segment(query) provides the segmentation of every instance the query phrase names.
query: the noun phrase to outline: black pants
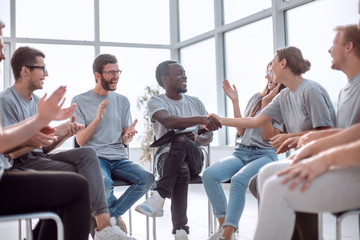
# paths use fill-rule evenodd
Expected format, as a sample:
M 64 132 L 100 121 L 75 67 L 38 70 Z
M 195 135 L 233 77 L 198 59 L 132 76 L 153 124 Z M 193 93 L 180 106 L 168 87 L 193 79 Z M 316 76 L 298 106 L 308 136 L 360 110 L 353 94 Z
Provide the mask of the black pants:
M 160 177 L 155 185 L 154 190 L 158 191 L 161 197 L 166 198 L 171 198 L 171 209 L 173 228 L 173 234 L 179 229 L 183 229 L 189 234 L 189 227 L 186 225 L 188 221 L 186 212 L 187 208 L 188 185 L 191 176 L 199 175 L 202 169 L 204 157 L 201 149 L 191 140 L 185 136 L 180 135 L 173 140 L 169 152 L 165 154 L 163 154 L 159 157 L 157 166 Z
M 46 211 L 50 211 L 59 214 L 64 226 L 64 236 L 66 240 L 87 240 L 88 238 L 90 213 L 88 208 L 90 207 L 88 185 L 86 180 L 78 174 L 63 172 L 28 172 L 9 170 L 5 170 L 0 183 L 0 215 L 19 214 Z M 54 221 L 40 221 L 42 222 L 37 227 L 41 228 L 34 237 L 35 239 L 46 240 L 58 239 Z

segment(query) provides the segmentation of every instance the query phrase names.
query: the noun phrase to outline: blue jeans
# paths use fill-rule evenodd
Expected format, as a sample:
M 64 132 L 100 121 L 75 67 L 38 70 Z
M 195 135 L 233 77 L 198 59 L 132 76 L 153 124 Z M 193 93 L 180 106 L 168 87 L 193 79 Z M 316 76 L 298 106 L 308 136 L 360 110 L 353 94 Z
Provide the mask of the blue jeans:
M 213 207 L 214 214 L 217 218 L 226 217 L 223 226 L 229 225 L 237 229 L 239 221 L 245 205 L 245 194 L 250 179 L 258 172 L 260 168 L 266 164 L 277 160 L 277 156 L 273 148 L 262 148 L 254 146 L 250 147 L 240 144 L 238 144 L 232 154 L 207 168 L 203 175 L 203 183 L 208 197 Z M 229 201 L 227 204 L 225 193 L 220 183 L 231 179 Z
M 148 171 L 142 166 L 127 159 L 117 160 L 109 160 L 99 157 L 99 161 L 103 177 L 105 190 L 105 194 L 111 218 L 112 217 L 118 217 L 122 215 L 139 199 L 153 186 L 155 179 L 153 174 Z M 114 188 L 112 179 L 119 179 L 128 181 L 133 184 L 123 193 L 119 199 L 115 198 L 113 188 Z

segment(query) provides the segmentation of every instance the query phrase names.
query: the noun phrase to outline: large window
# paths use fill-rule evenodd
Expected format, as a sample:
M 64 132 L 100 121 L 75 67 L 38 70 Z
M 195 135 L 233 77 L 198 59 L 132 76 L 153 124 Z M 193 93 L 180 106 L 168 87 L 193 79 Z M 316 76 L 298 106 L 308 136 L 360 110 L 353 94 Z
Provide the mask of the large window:
M 158 0 L 154 1 L 144 0 L 100 0 L 100 25 L 101 33 L 100 35 L 101 41 L 118 42 L 141 43 L 169 44 L 170 35 L 169 34 L 169 0 Z
M 224 0 L 224 22 L 227 24 L 248 16 L 255 13 L 260 12 L 263 10 L 271 7 L 271 0 L 262 0 L 250 1 L 228 0 Z
M 204 104 L 206 108 L 209 113 L 217 112 L 217 101 L 215 97 L 209 97 L 212 96 L 216 96 L 216 82 L 215 47 L 215 43 L 213 38 L 198 43 L 182 49 L 181 52 L 181 61 L 184 68 L 186 72 L 188 78 L 187 87 L 188 91 L 187 94 L 198 97 Z M 214 139 L 213 144 L 217 145 L 217 135 L 214 135 Z
M 214 29 L 214 5 L 213 1 L 205 0 L 179 0 L 180 29 L 180 36 L 181 40 L 185 40 L 205 32 L 210 31 Z
M 260 92 L 264 89 L 267 83 L 265 76 L 266 67 L 273 57 L 273 49 L 272 22 L 270 18 L 268 18 L 260 21 L 229 32 L 225 34 L 226 77 L 232 85 L 234 83 L 238 91 L 241 112 L 244 113 L 247 104 L 249 100 L 255 93 Z M 236 132 L 235 128 L 228 128 L 228 140 L 229 144 L 234 143 L 235 134 Z M 227 98 L 227 116 L 233 117 L 233 110 L 231 101 Z
M 337 108 L 338 94 L 340 89 L 344 86 L 347 81 L 345 74 L 331 69 L 331 57 L 328 51 L 332 45 L 335 34 L 334 28 L 339 25 L 355 24 L 358 20 L 358 14 L 356 10 L 358 7 L 358 0 L 319 0 L 288 11 L 287 12 L 288 45 L 292 45 L 301 49 L 303 56 L 311 62 L 311 69 L 303 77 L 317 81 L 327 89 L 335 108 Z
M 236 85 L 239 92 L 242 113 L 250 97 L 255 93 L 263 90 L 266 83 L 264 76 L 267 63 L 272 59 L 275 49 L 287 45 L 294 45 L 301 49 L 305 58 L 309 59 L 312 64 L 311 70 L 303 76 L 319 82 L 328 90 L 335 107 L 339 90 L 346 82 L 346 77 L 343 73 L 330 69 L 331 59 L 328 50 L 332 44 L 335 26 L 358 22 L 358 0 L 259 0 L 255 1 L 221 0 L 91 0 L 63 1 L 33 0 L 0 0 L 0 17 L 6 24 L 4 32 L 7 60 L 0 64 L 2 71 L 0 75 L 0 91 L 12 84 L 10 65 L 11 54 L 18 46 L 27 45 L 34 46 L 45 52 L 49 76 L 45 81 L 45 88 L 36 94 L 50 93 L 60 85 L 68 85 L 67 100 L 68 105 L 73 96 L 91 89 L 96 85 L 92 72 L 92 63 L 96 55 L 102 53 L 115 54 L 119 61 L 119 66 L 123 70 L 117 91 L 129 98 L 133 119 L 140 119 L 137 128 L 139 133 L 132 146 L 139 146 L 141 136 L 144 132 L 142 113 L 137 107 L 137 100 L 144 92 L 146 85 L 157 85 L 154 75 L 155 68 L 160 62 L 168 59 L 177 60 L 184 66 L 188 76 L 188 94 L 199 97 L 204 103 L 208 111 L 228 116 L 233 116 L 231 103 L 224 96 L 221 86 L 224 78 Z M 212 145 L 234 144 L 235 128 L 226 128 L 216 132 Z M 69 147 L 71 143 L 66 143 L 64 147 Z
M 90 40 L 94 40 L 94 5 L 92 0 L 79 0 L 75 1 L 69 0 L 54 1 L 42 0 L 16 0 L 16 37 L 22 37 L 52 39 Z
M 3 29 L 3 34 L 5 37 L 9 37 L 10 35 L 11 24 L 10 23 L 10 0 L 0 0 L 0 18 L 5 24 L 6 22 L 6 28 Z

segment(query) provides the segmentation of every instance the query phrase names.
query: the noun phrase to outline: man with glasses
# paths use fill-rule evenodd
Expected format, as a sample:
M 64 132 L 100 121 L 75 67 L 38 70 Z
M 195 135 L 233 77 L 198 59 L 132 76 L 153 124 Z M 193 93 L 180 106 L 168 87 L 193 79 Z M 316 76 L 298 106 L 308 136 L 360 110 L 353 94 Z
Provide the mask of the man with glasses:
M 95 235 L 95 240 L 116 239 L 121 240 L 130 238 L 116 226 L 111 226 L 110 222 L 110 218 L 104 192 L 101 173 L 96 154 L 93 149 L 89 148 L 74 149 L 53 154 L 47 154 L 52 150 L 58 146 L 64 141 L 75 134 L 85 126 L 76 123 L 74 118 L 54 128 L 49 128 L 44 132 L 39 132 L 31 138 L 17 150 L 9 154 L 14 168 L 24 168 L 42 171 L 47 170 L 76 172 L 85 177 L 89 184 L 90 204 L 92 213 L 96 220 L 97 228 Z M 43 88 L 44 81 L 48 74 L 44 61 L 45 55 L 39 50 L 29 47 L 20 47 L 14 53 L 11 60 L 11 64 L 15 79 L 14 85 L 3 91 L 0 95 L 1 121 L 3 126 L 8 126 L 22 121 L 37 114 L 38 108 L 37 108 L 40 98 L 33 93 L 35 90 Z M 47 140 L 48 135 L 56 136 L 57 140 L 53 141 Z
M 142 166 L 128 159 L 126 147 L 132 141 L 133 137 L 137 132 L 135 128 L 137 120 L 132 123 L 130 109 L 130 103 L 126 97 L 115 92 L 121 72 L 119 69 L 118 62 L 115 56 L 108 54 L 102 54 L 95 58 L 93 65 L 93 73 L 95 78 L 96 84 L 93 89 L 74 97 L 72 103 L 77 103 L 77 108 L 75 112 L 76 121 L 81 124 L 85 125 L 85 129 L 83 129 L 76 134 L 77 143 L 81 146 L 86 146 L 91 147 L 96 151 L 101 168 L 107 201 L 110 212 L 111 220 L 118 225 L 125 232 L 127 231 L 126 226 L 121 217 L 127 210 L 153 186 L 154 180 L 154 176 Z M 132 184 L 118 199 L 114 196 L 114 184 L 113 179 L 117 179 L 124 180 Z

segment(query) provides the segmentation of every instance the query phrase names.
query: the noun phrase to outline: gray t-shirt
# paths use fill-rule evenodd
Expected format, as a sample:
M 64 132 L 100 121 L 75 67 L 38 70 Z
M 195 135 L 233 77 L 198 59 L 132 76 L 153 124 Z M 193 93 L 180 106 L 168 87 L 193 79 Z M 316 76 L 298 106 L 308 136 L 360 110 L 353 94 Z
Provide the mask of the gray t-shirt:
M 339 128 L 346 128 L 352 125 L 360 122 L 360 72 L 355 75 L 355 76 L 348 80 L 348 82 L 343 89 L 340 90 L 338 101 L 337 119 L 336 126 Z
M 0 117 L 1 123 L 4 127 L 18 123 L 37 114 L 38 108 L 37 110 L 37 105 L 40 99 L 39 97 L 32 93 L 32 98 L 30 101 L 22 97 L 13 86 L 12 86 L 0 93 L 0 103 L 1 113 Z
M 282 90 L 265 109 L 263 109 L 261 113 L 280 123 L 284 123 L 288 133 L 294 133 L 307 131 L 319 127 L 323 127 L 327 126 L 334 127 L 336 120 L 336 114 L 327 91 L 318 83 L 314 81 L 303 79 L 297 88 L 293 91 L 291 91 L 287 88 Z
M 148 107 L 148 113 L 150 118 L 153 123 L 153 127 L 155 135 L 157 139 L 159 138 L 167 132 L 173 129 L 167 129 L 161 124 L 153 119 L 153 115 L 160 110 L 164 110 L 168 111 L 170 115 L 185 117 L 200 116 L 209 115 L 205 108 L 202 102 L 196 97 L 191 96 L 184 94 L 180 95 L 183 97 L 179 100 L 175 100 L 168 98 L 165 94 L 161 94 L 157 96 L 154 96 L 149 100 L 147 105 Z M 158 156 L 163 153 L 168 151 L 170 147 L 166 146 L 156 155 Z M 201 125 L 198 125 L 198 128 L 201 128 Z
M 258 127 L 260 128 L 249 128 L 245 129 L 244 134 L 237 139 L 236 142 L 242 144 L 246 146 L 256 146 L 262 148 L 272 148 L 271 144 L 267 141 L 263 139 L 262 132 L 262 127 Z M 250 99 L 245 109 L 244 117 L 249 117 L 251 111 L 255 104 L 260 100 L 261 100 L 261 94 L 259 93 L 255 93 Z M 283 128 L 282 124 L 278 124 L 273 119 L 272 122 L 273 126 L 283 132 Z M 255 115 L 256 116 L 261 112 L 261 108 Z
M 72 103 L 76 103 L 77 107 L 74 114 L 76 118 L 76 123 L 84 124 L 86 128 L 94 119 L 97 113 L 97 109 L 99 105 L 103 100 L 108 99 L 109 103 L 106 107 L 106 112 L 104 117 L 99 124 L 92 138 L 87 142 L 85 146 L 94 148 L 93 149 L 97 152 L 98 156 L 110 160 L 119 160 L 128 158 L 127 152 L 121 138 L 124 129 L 130 126 L 132 122 L 130 111 L 130 103 L 126 97 L 117 93 L 110 91 L 107 96 L 101 96 L 96 94 L 92 90 L 76 96 L 72 99 Z
M 13 86 L 12 86 L 0 93 L 0 107 L 1 111 L 0 118 L 1 126 L 9 126 L 20 122 L 37 114 L 38 108 L 37 110 L 37 105 L 40 99 L 39 97 L 32 93 L 32 98 L 30 101 L 22 97 Z M 6 169 L 10 167 L 10 164 L 5 156 L 0 155 L 0 165 L 3 165 L 0 169 L 3 167 Z M 35 149 L 32 151 L 43 151 L 40 149 Z

